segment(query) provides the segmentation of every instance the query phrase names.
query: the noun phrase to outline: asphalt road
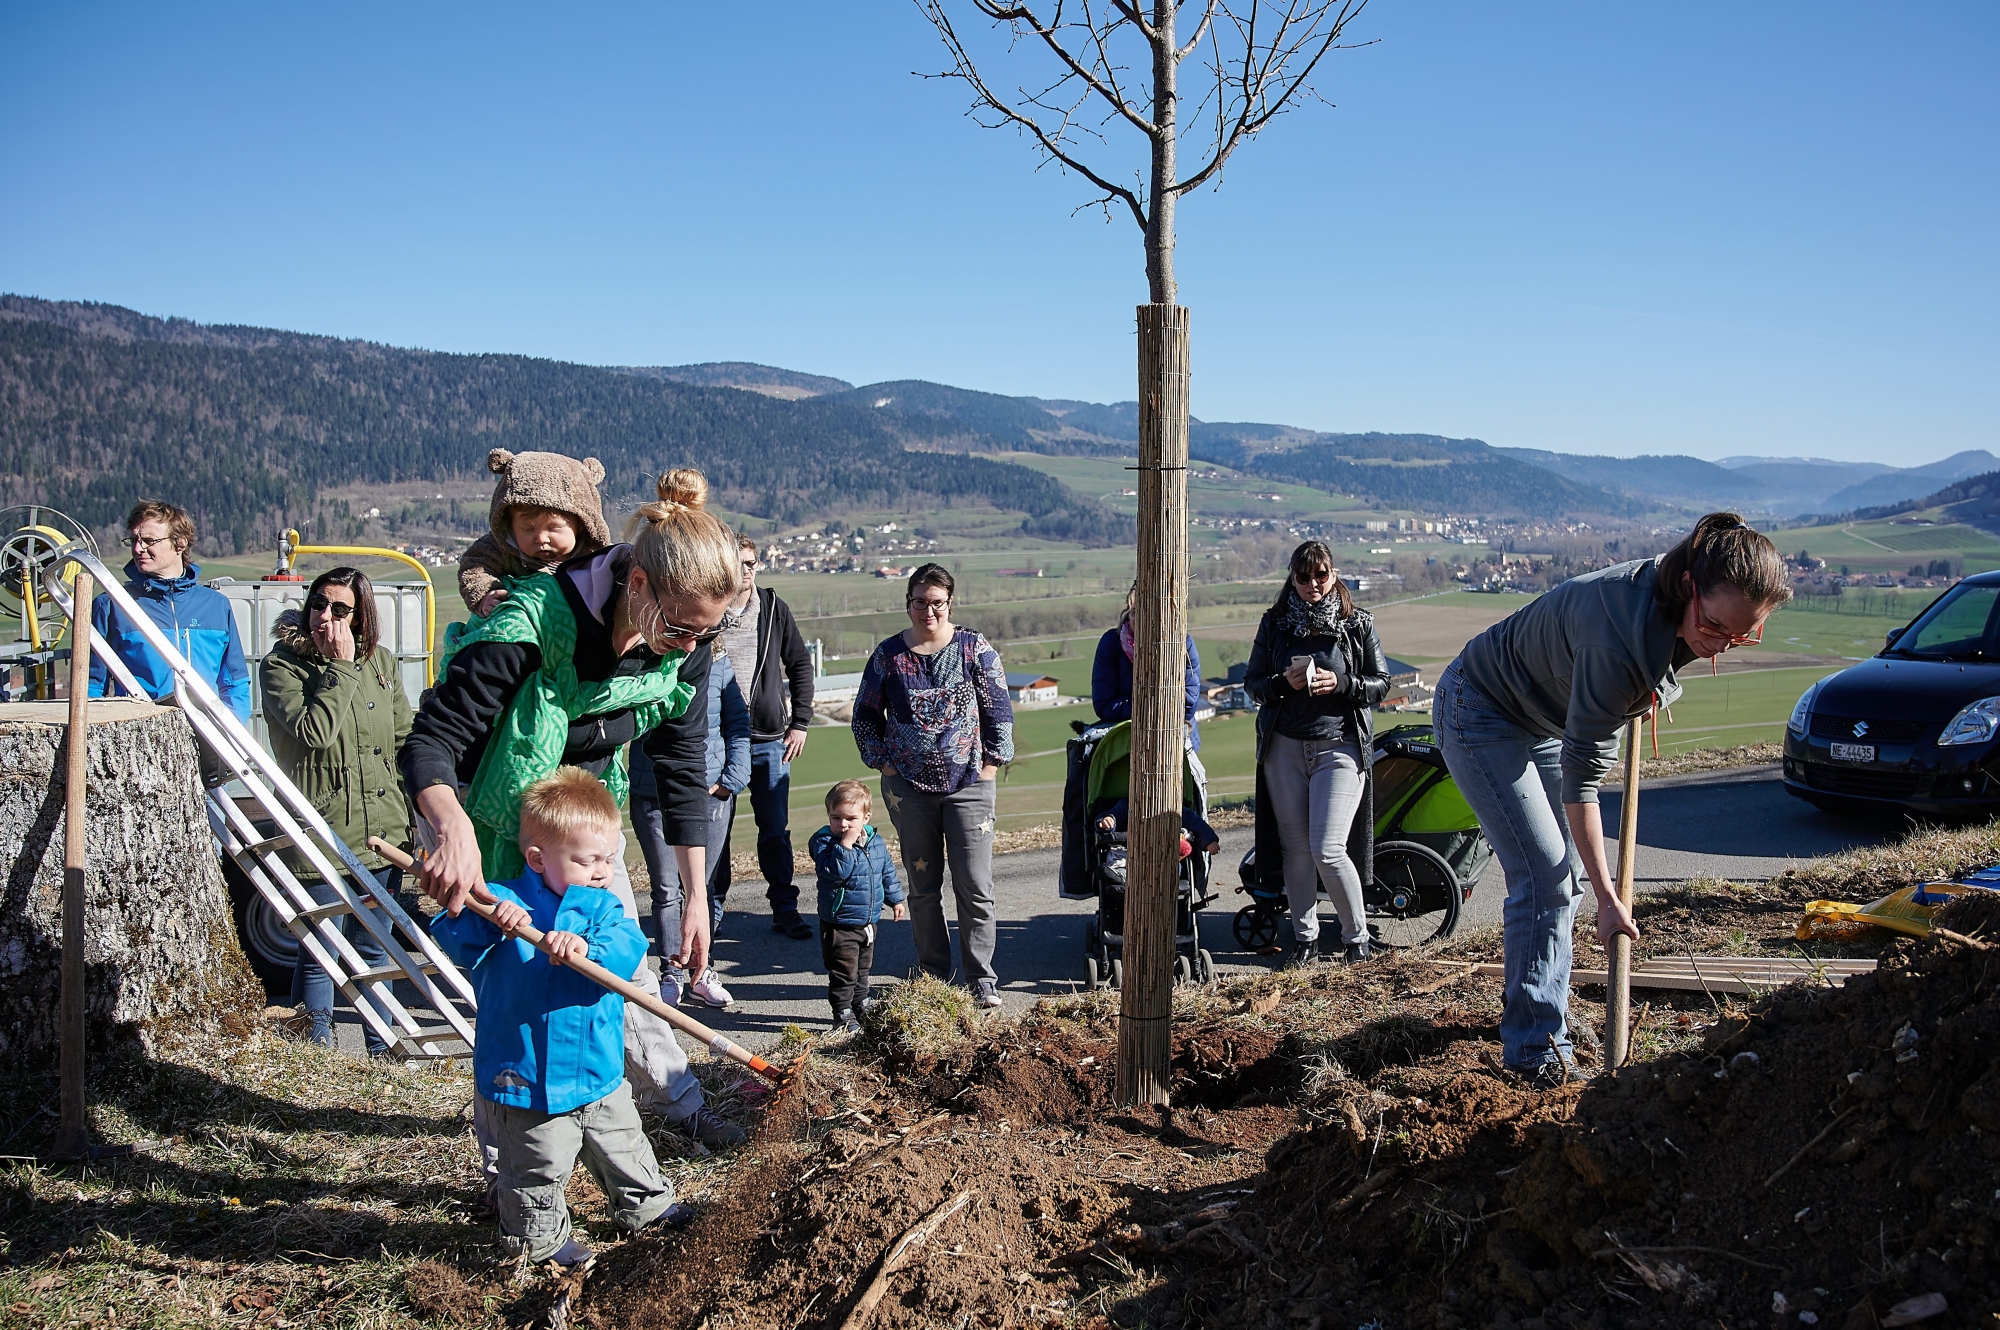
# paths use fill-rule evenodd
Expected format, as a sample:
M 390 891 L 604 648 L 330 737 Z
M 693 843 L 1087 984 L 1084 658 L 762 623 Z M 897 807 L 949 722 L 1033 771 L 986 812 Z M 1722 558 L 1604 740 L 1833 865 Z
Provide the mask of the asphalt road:
M 1642 787 L 1636 889 L 1656 890 L 1699 876 L 1761 881 L 1799 860 L 1884 840 L 1892 828 L 1831 817 L 1786 794 L 1773 766 L 1664 779 Z M 761 880 L 736 882 L 715 950 L 717 969 L 736 1001 L 726 1010 L 689 1010 L 755 1051 L 775 1043 L 788 1023 L 816 1032 L 826 1029 L 830 1017 L 817 940 L 794 941 L 772 933 Z M 1083 983 L 1083 939 L 1095 902 L 1062 900 L 1055 895 L 1056 850 L 1036 850 L 1001 856 L 994 863 L 1000 920 L 996 962 L 1008 1011 L 1020 1012 L 1038 996 L 1066 992 Z M 1234 894 L 1235 866 L 1250 846 L 1251 830 L 1223 831 L 1218 867 L 1223 896 L 1199 917 L 1202 938 L 1223 974 L 1273 967 L 1280 959 L 1241 951 L 1231 932 L 1232 915 L 1242 899 Z M 908 974 L 916 967 L 908 924 L 883 923 L 873 969 L 878 983 Z M 1461 929 L 1498 925 L 1505 887 L 1497 862 L 1489 865 L 1461 917 Z M 1602 811 L 1608 832 L 1615 838 L 1620 795 L 1607 790 Z M 341 1043 L 359 1052 L 359 1027 L 343 1009 Z

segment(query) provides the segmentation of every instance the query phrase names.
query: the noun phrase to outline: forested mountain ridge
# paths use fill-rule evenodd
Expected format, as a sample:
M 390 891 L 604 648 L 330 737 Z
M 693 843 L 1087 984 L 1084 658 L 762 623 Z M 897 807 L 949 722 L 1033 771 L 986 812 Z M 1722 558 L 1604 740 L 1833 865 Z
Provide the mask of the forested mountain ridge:
M 602 459 L 611 497 L 648 493 L 656 471 L 689 463 L 706 471 L 721 502 L 733 510 L 790 523 L 852 510 L 984 505 L 1025 513 L 1024 534 L 1103 545 L 1132 540 L 1132 521 L 1032 470 L 980 458 L 909 450 L 869 412 L 818 397 L 795 401 L 523 356 L 434 353 L 263 329 L 200 325 L 107 306 L 0 296 L 0 503 L 47 502 L 96 527 L 113 522 L 143 493 L 182 501 L 238 548 L 268 542 L 278 527 L 306 515 L 320 491 L 346 484 L 484 476 L 485 453 L 492 447 L 551 450 Z

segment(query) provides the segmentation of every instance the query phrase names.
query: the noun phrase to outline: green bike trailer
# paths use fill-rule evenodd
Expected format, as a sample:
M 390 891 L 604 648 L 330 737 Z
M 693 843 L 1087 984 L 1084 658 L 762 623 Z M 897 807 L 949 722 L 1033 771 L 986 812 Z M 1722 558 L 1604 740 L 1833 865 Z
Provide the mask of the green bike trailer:
M 1372 784 L 1373 834 L 1372 872 L 1364 884 L 1363 897 L 1372 943 L 1386 947 L 1407 947 L 1452 936 L 1462 909 L 1492 854 L 1491 848 L 1447 768 L 1429 725 L 1403 727 L 1378 735 L 1373 746 Z M 1258 864 L 1254 847 L 1239 864 L 1240 888 L 1252 900 L 1235 915 L 1235 937 L 1246 949 L 1262 951 L 1275 946 L 1287 913 L 1282 863 Z

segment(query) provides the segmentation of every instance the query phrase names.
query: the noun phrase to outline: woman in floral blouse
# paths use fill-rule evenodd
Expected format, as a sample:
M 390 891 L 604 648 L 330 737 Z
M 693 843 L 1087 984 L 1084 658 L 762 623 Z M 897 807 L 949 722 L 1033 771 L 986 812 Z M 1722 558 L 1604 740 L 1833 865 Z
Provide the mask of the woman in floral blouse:
M 992 961 L 996 936 L 995 899 L 991 868 L 997 767 L 1013 759 L 1013 715 L 1000 656 L 982 634 L 954 627 L 950 619 L 955 582 L 946 568 L 929 562 L 909 578 L 907 608 L 912 627 L 880 643 L 866 665 L 854 711 L 853 732 L 863 762 L 881 772 L 882 795 L 899 836 L 907 880 L 914 942 L 923 968 L 942 979 L 952 972 L 950 937 L 942 903 L 944 869 L 948 861 L 957 905 L 962 967 L 982 1008 L 1002 1005 Z

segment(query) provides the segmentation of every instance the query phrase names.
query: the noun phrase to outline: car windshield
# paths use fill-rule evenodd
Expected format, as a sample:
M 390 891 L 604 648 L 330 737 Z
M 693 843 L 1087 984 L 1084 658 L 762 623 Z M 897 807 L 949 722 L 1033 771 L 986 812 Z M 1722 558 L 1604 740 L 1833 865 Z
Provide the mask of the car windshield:
M 2000 640 L 1996 640 L 1996 606 L 2000 606 L 2000 585 L 1960 585 L 1935 603 L 1897 639 L 1889 654 L 1936 658 L 1963 657 L 2000 657 Z

